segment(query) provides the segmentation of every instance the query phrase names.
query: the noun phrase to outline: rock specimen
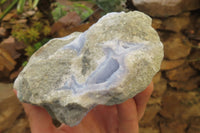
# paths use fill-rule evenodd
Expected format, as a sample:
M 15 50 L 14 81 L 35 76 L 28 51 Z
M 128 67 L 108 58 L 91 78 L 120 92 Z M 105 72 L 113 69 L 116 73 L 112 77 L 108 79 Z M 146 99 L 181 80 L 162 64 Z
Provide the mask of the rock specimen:
M 194 10 L 200 8 L 200 1 L 198 0 L 132 0 L 132 1 L 134 5 L 137 9 L 146 13 L 152 16 L 157 17 L 165 17 L 175 15 L 177 15 L 182 12 L 190 10 Z
M 19 75 L 14 84 L 14 88 L 17 90 L 20 101 L 42 106 L 55 118 L 61 122 L 73 126 L 79 123 L 86 113 L 98 104 L 111 105 L 121 103 L 137 94 L 145 89 L 151 81 L 156 72 L 160 69 L 160 65 L 163 57 L 163 46 L 155 30 L 151 26 L 151 18 L 140 12 L 134 11 L 136 12 L 120 13 L 110 13 L 101 18 L 97 23 L 92 26 L 86 31 L 82 33 L 77 33 L 77 32 L 63 38 L 54 39 L 50 41 L 36 52 L 30 59 L 29 62 Z

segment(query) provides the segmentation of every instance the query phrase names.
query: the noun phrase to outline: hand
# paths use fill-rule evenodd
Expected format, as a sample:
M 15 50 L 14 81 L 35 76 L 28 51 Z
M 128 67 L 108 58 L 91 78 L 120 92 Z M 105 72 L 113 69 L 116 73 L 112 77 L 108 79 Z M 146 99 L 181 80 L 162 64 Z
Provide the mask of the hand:
M 58 128 L 57 128 L 53 125 L 51 117 L 44 108 L 24 103 L 23 104 L 25 111 L 27 114 L 29 119 L 31 130 L 32 133 L 138 133 L 139 131 L 138 121 L 142 118 L 143 115 L 149 98 L 152 93 L 153 89 L 153 83 L 151 83 L 145 90 L 137 95 L 133 98 L 129 99 L 123 103 L 121 104 L 111 106 L 99 105 L 94 108 L 85 116 L 81 122 L 81 123 L 76 126 L 72 127 L 66 126 L 68 125 L 63 124 Z

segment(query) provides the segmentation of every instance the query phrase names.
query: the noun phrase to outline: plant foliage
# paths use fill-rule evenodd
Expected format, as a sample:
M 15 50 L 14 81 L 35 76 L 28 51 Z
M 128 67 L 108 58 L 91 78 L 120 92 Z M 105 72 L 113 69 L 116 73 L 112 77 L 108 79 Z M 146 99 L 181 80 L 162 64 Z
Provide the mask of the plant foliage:
M 67 12 L 65 9 L 66 7 L 65 6 L 60 4 L 61 3 L 55 2 L 57 3 L 53 3 L 57 6 L 56 7 L 52 12 L 53 19 L 56 21 L 63 16 L 64 16 L 68 13 Z
M 45 38 L 44 39 L 36 43 L 32 46 L 33 45 L 28 45 L 25 50 L 26 51 L 25 55 L 29 56 L 28 57 L 32 56 L 34 52 L 35 52 L 46 43 L 51 39 Z
M 6 8 L 0 16 L 0 21 L 4 18 L 6 14 L 10 12 L 13 7 L 17 4 L 18 0 L 13 0 L 11 4 Z M 6 1 L 1 1 L 1 4 L 4 4 L 5 2 Z
M 18 24 L 13 27 L 12 32 L 12 36 L 13 36 L 19 41 L 20 41 L 24 42 L 27 46 L 25 50 L 26 52 L 25 54 L 29 57 L 37 50 L 49 40 L 49 39 L 45 38 L 50 34 L 51 30 L 51 29 L 48 23 L 48 22 L 43 21 L 45 22 L 40 21 L 42 22 L 35 22 L 30 26 L 26 26 Z M 44 38 L 46 39 L 41 39 Z
M 65 16 L 68 12 L 75 12 L 80 16 L 82 20 L 84 20 L 90 16 L 93 12 L 93 10 L 85 5 L 80 3 L 74 3 L 73 5 L 65 6 L 60 4 L 60 3 L 57 2 L 55 3 L 56 7 L 52 12 L 52 15 L 55 21 L 59 20 L 61 17 Z M 70 10 L 68 11 L 67 12 L 66 7 L 70 8 Z M 90 1 L 92 0 L 87 0 Z
M 28 1 L 30 9 L 31 8 L 35 8 L 39 2 L 39 0 L 13 0 L 11 4 L 6 8 L 0 16 L 0 22 L 6 14 L 12 10 L 12 8 L 14 8 L 17 3 L 17 11 L 18 13 L 22 13 L 26 2 Z M 0 0 L 0 5 L 5 3 L 7 1 L 5 0 Z
M 126 0 L 95 0 L 95 3 L 102 9 L 107 13 L 108 12 L 118 11 L 122 11 L 126 10 L 126 5 L 125 7 L 126 3 Z
M 74 3 L 72 7 L 71 11 L 75 11 L 81 18 L 83 20 L 87 19 L 93 12 L 93 10 L 92 9 L 88 7 L 83 4 L 79 3 Z

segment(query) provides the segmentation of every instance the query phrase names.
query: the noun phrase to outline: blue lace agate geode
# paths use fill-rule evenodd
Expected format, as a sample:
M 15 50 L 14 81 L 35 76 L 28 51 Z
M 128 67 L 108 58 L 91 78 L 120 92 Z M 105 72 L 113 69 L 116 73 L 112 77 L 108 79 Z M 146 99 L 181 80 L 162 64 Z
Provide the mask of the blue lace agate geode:
M 77 32 L 63 38 L 57 38 L 50 41 L 37 51 L 30 59 L 28 64 L 19 75 L 14 84 L 14 87 L 17 91 L 20 101 L 42 106 L 56 119 L 71 126 L 78 124 L 88 111 L 98 104 L 111 105 L 121 103 L 137 94 L 145 89 L 151 81 L 156 72 L 159 71 L 161 62 L 163 58 L 163 46 L 155 30 L 151 26 L 151 18 L 140 12 L 135 11 L 133 12 L 109 13 L 103 17 L 95 24 L 82 34 Z

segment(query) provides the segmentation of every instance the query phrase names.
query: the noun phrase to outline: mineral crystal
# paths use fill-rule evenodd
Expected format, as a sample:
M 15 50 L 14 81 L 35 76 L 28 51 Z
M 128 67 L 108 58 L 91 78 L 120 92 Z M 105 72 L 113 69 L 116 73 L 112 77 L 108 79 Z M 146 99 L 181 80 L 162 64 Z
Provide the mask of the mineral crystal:
M 14 84 L 14 88 L 17 90 L 17 94 L 20 101 L 42 106 L 47 109 L 50 115 L 61 122 L 71 126 L 78 124 L 87 113 L 94 107 L 99 104 L 108 105 L 120 104 L 129 98 L 133 97 L 137 94 L 145 89 L 151 81 L 153 76 L 159 71 L 161 62 L 163 58 L 163 46 L 155 30 L 151 26 L 151 18 L 141 12 L 136 11 L 132 12 L 110 13 L 103 17 L 86 31 L 82 33 L 76 32 L 66 37 L 53 39 L 42 47 L 30 58 L 29 62 L 19 75 Z

